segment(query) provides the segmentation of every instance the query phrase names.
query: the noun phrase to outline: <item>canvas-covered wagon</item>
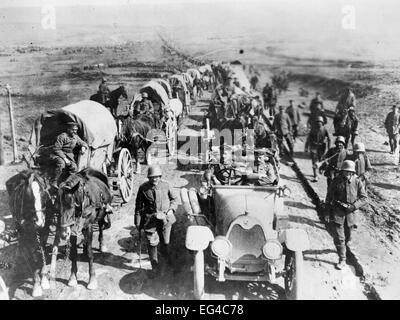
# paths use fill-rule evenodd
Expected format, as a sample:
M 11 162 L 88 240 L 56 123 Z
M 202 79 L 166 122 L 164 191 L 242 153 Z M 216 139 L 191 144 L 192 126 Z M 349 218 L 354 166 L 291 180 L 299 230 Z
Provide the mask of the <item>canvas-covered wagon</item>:
M 114 118 L 108 109 L 101 104 L 90 100 L 84 100 L 82 101 L 68 105 L 60 109 L 48 111 L 42 114 L 36 123 L 35 130 L 35 139 L 31 139 L 31 143 L 34 143 L 38 155 L 37 162 L 38 166 L 45 170 L 52 170 L 49 163 L 45 161 L 48 157 L 49 152 L 54 144 L 57 137 L 60 133 L 65 132 L 67 123 L 73 121 L 78 124 L 78 134 L 81 139 L 87 143 L 89 147 L 84 154 L 75 154 L 75 159 L 78 167 L 78 171 L 90 167 L 103 172 L 109 177 L 114 190 L 119 190 L 121 196 L 124 202 L 128 202 L 131 198 L 133 194 L 133 187 L 134 173 L 131 155 L 127 149 L 119 147 L 119 143 L 116 123 Z

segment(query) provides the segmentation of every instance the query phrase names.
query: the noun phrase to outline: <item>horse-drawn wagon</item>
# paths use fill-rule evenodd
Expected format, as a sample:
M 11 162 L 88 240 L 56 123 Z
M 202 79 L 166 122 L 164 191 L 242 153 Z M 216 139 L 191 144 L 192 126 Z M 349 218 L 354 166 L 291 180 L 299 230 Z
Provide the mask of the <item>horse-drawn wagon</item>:
M 155 79 L 145 84 L 139 91 L 140 94 L 135 95 L 129 107 L 129 112 L 132 113 L 136 106 L 142 100 L 141 93 L 146 92 L 154 107 L 154 113 L 151 115 L 146 115 L 131 119 L 127 118 L 119 124 L 121 130 L 126 132 L 121 134 L 127 136 L 127 135 L 136 136 L 137 140 L 136 147 L 133 146 L 134 159 L 136 160 L 137 165 L 139 165 L 137 150 L 141 145 L 144 150 L 146 155 L 146 161 L 150 163 L 150 154 L 146 151 L 150 145 L 166 144 L 168 149 L 169 155 L 173 155 L 175 151 L 178 123 L 183 111 L 183 106 L 181 102 L 178 98 L 170 98 L 165 88 L 170 89 L 167 82 L 162 79 Z M 126 130 L 129 123 L 131 123 L 131 130 Z M 135 144 L 134 139 L 129 139 Z M 134 132 L 127 132 L 129 131 L 136 131 Z
M 131 198 L 133 194 L 134 168 L 131 155 L 128 149 L 120 147 L 120 142 L 114 117 L 106 107 L 94 101 L 88 100 L 84 100 L 73 104 L 71 104 L 57 110 L 52 110 L 42 114 L 36 126 L 35 131 L 36 138 L 34 142 L 36 145 L 34 153 L 38 155 L 35 160 L 36 164 L 46 173 L 50 175 L 52 170 L 51 163 L 47 162 L 48 154 L 55 142 L 56 137 L 66 129 L 66 123 L 73 121 L 78 124 L 78 134 L 80 138 L 88 144 L 89 148 L 82 154 L 75 154 L 78 171 L 90 167 L 101 171 L 111 178 L 111 183 L 113 190 L 119 190 L 121 197 L 124 202 L 128 202 Z
M 181 188 L 181 197 L 184 208 L 191 222 L 186 234 L 186 247 L 193 255 L 194 296 L 198 299 L 203 298 L 205 291 L 205 274 L 209 275 L 221 282 L 226 280 L 276 283 L 276 277 L 283 275 L 286 295 L 290 299 L 301 299 L 303 291 L 303 251 L 307 249 L 309 244 L 308 235 L 304 230 L 289 228 L 288 216 L 284 208 L 284 197 L 287 193 L 286 187 L 276 185 L 266 186 L 236 185 L 213 185 L 207 198 L 201 197 L 201 193 L 193 189 Z

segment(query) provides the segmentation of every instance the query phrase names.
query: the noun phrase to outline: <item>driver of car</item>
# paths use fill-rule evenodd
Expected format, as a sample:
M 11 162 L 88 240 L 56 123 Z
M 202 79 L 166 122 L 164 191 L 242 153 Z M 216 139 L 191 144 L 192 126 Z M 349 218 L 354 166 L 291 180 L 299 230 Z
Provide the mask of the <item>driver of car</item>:
M 270 156 L 263 153 L 259 152 L 256 157 L 255 166 L 252 173 L 246 175 L 244 180 L 244 184 L 257 185 L 259 186 L 272 185 L 276 184 L 277 178 L 274 168 L 273 163 L 272 165 Z

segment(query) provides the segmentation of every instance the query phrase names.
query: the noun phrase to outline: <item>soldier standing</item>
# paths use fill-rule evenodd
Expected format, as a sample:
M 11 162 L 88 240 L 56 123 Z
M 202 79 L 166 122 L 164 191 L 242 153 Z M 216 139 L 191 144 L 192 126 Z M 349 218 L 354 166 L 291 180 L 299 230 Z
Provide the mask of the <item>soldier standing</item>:
M 58 189 L 58 181 L 64 169 L 71 173 L 77 172 L 77 165 L 75 161 L 73 152 L 76 147 L 81 147 L 81 155 L 86 151 L 87 145 L 77 134 L 78 128 L 78 124 L 74 122 L 67 122 L 67 131 L 58 135 L 55 142 L 50 155 L 50 160 L 55 167 L 53 177 L 51 182 L 52 188 Z
M 152 267 L 153 272 L 151 277 L 164 273 L 168 263 L 171 267 L 171 259 L 168 248 L 170 241 L 170 236 L 172 225 L 176 220 L 174 214 L 176 212 L 178 204 L 178 197 L 167 182 L 161 179 L 162 175 L 162 170 L 158 165 L 149 167 L 148 172 L 148 181 L 142 184 L 139 188 L 136 199 L 135 216 L 135 225 L 138 230 L 144 229 L 146 235 L 149 257 Z M 159 264 L 157 247 L 160 243 L 160 254 L 164 259 L 164 263 Z
M 289 150 L 291 156 L 293 156 L 293 144 L 291 128 L 292 130 L 292 124 L 290 119 L 288 115 L 284 112 L 284 108 L 283 106 L 279 106 L 279 113 L 275 115 L 274 121 L 273 123 L 273 127 L 277 134 L 279 150 L 283 150 L 282 146 L 283 144 L 283 140 L 285 139 L 287 143 Z
M 397 105 L 393 105 L 392 110 L 387 116 L 385 120 L 385 127 L 389 137 L 390 150 L 391 148 L 390 154 L 393 154 L 396 150 L 398 145 L 399 139 L 400 117 L 400 112 L 399 114 Z
M 372 170 L 372 167 L 369 159 L 366 153 L 365 147 L 363 143 L 359 142 L 354 144 L 352 160 L 355 162 L 355 170 L 357 175 L 364 184 L 366 188 L 368 183 L 368 178 L 367 176 L 368 172 Z
M 317 123 L 316 120 L 318 117 L 322 117 L 324 121 L 324 125 L 328 124 L 327 123 L 327 118 L 325 113 L 323 109 L 322 108 L 322 103 L 318 102 L 315 106 L 315 108 L 314 113 L 311 114 L 308 120 L 307 125 L 308 128 L 312 129 L 313 125 Z
M 286 110 L 286 112 L 289 116 L 292 124 L 292 129 L 294 142 L 295 141 L 298 136 L 298 127 L 301 119 L 300 114 L 298 107 L 293 104 L 293 100 L 289 100 L 289 105 Z
M 354 144 L 355 138 L 358 134 L 358 121 L 359 123 L 357 116 L 356 117 L 354 106 L 350 106 L 348 110 L 348 118 L 350 130 L 350 135 L 346 138 L 346 142 L 345 147 L 348 148 L 348 142 L 351 141 L 352 146 L 354 149 Z
M 340 271 L 346 264 L 346 247 L 350 246 L 351 236 L 352 230 L 357 227 L 356 214 L 357 210 L 364 205 L 367 197 L 364 185 L 355 173 L 355 163 L 349 159 L 343 162 L 340 170 L 340 174 L 334 179 L 328 190 L 326 202 L 329 206 L 329 215 L 325 218 L 333 222 L 334 241 L 339 257 L 339 262 L 336 266 Z
M 109 100 L 110 90 L 107 85 L 107 79 L 103 77 L 98 89 L 98 93 L 100 94 L 101 99 L 101 103 L 105 106 L 108 100 Z
M 315 98 L 312 99 L 310 103 L 310 110 L 311 116 L 313 116 L 317 108 L 317 105 L 320 104 L 321 104 L 321 110 L 323 110 L 323 101 L 319 92 L 316 92 L 316 94 Z
M 341 136 L 337 136 L 335 143 L 335 147 L 329 149 L 326 154 L 322 157 L 322 161 L 325 161 L 319 169 L 320 174 L 325 170 L 324 174 L 327 178 L 328 189 L 333 180 L 336 176 L 340 169 L 343 163 L 348 157 L 348 152 L 345 147 L 345 138 Z
M 317 123 L 313 125 L 305 144 L 305 152 L 311 151 L 310 152 L 312 162 L 313 174 L 314 175 L 313 182 L 318 182 L 317 166 L 317 162 L 321 161 L 323 156 L 326 151 L 326 147 L 330 150 L 330 142 L 331 144 L 330 137 L 328 131 L 324 125 L 324 120 L 322 117 L 318 117 L 315 122 Z

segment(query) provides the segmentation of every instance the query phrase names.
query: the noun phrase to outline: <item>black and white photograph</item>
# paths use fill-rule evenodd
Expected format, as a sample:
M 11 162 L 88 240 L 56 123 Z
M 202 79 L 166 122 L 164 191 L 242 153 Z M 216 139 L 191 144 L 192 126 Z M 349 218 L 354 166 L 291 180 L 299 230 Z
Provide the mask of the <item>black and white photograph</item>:
M 400 38 L 399 1 L 389 0 L 1 0 L 0 13 L 0 300 L 153 300 L 151 318 L 228 315 L 245 318 L 251 310 L 244 300 L 400 300 Z M 203 303 L 195 308 L 178 304 L 189 300 Z

